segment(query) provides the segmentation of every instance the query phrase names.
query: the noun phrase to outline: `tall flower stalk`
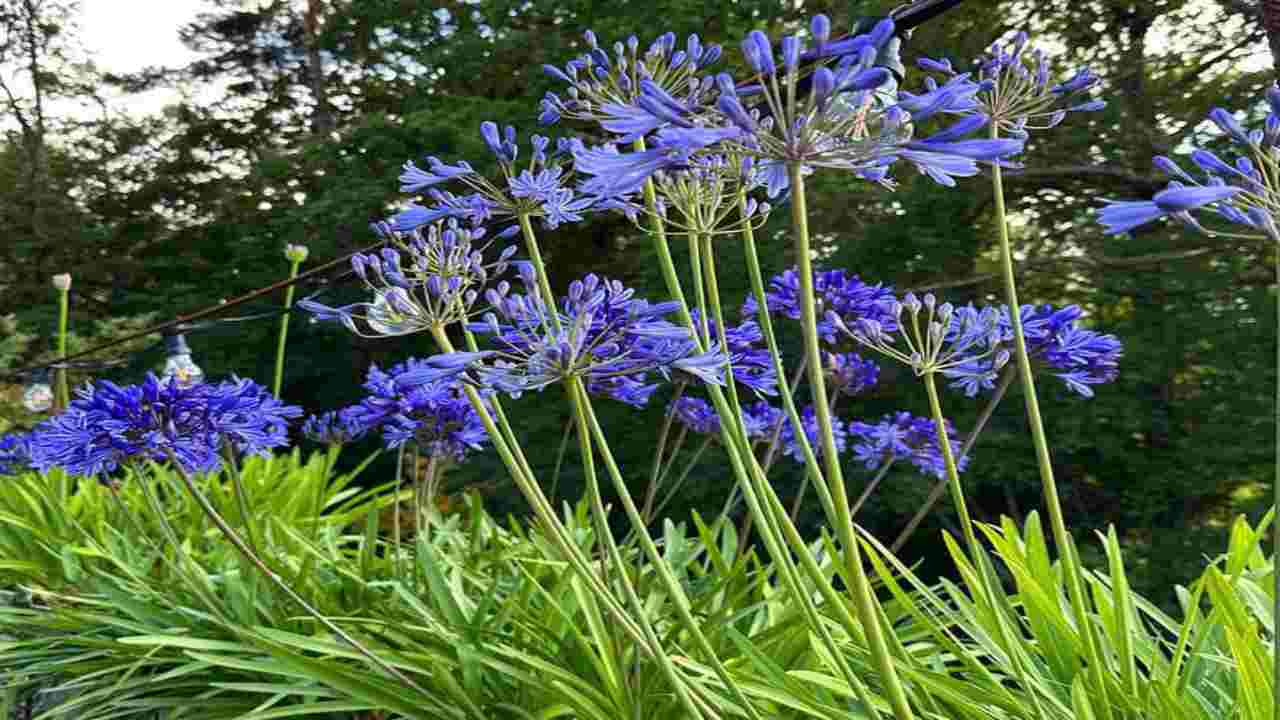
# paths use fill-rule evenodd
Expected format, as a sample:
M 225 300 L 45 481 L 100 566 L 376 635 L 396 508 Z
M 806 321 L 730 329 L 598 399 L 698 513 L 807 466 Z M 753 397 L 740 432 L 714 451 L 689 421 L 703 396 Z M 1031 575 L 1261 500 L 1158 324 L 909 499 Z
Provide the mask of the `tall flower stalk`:
M 60 274 L 53 277 L 53 283 L 58 293 L 59 305 L 58 344 L 58 356 L 60 361 L 65 361 L 67 354 L 67 343 L 69 312 L 69 299 L 72 278 L 69 274 Z M 57 372 L 57 390 L 55 408 L 59 412 L 66 408 L 71 400 L 66 367 L 58 367 Z
M 278 335 L 272 389 L 272 395 L 279 400 L 282 384 L 288 331 L 290 320 L 290 312 L 292 308 L 296 286 L 291 284 L 287 287 L 283 306 L 284 312 L 281 318 Z M 286 246 L 285 255 L 290 262 L 290 272 L 289 276 L 291 280 L 297 277 L 301 265 L 308 256 L 309 252 L 306 246 L 290 244 Z

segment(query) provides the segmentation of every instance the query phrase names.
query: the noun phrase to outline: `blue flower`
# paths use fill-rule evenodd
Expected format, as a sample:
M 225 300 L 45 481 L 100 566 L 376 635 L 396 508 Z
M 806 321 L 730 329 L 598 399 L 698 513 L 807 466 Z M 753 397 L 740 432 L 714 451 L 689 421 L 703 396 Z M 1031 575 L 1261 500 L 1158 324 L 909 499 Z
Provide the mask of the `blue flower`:
M 1118 376 L 1118 363 L 1123 351 L 1121 341 L 1114 336 L 1079 327 L 1077 323 L 1084 313 L 1079 306 L 1071 305 L 1059 308 L 1047 304 L 1038 306 L 1029 304 L 1021 306 L 1020 313 L 1029 358 L 1037 365 L 1042 366 L 1065 383 L 1069 391 L 1087 397 L 1094 396 L 1092 386 L 1112 381 Z M 992 361 L 988 359 L 971 363 L 966 369 L 969 373 L 952 376 L 960 378 L 951 386 L 963 389 L 969 397 L 994 386 L 990 381 L 979 383 L 974 378 L 995 378 Z M 1001 306 L 998 328 L 1004 342 L 1008 343 L 1014 338 L 1008 306 Z
M 1272 86 L 1266 93 L 1269 110 L 1263 128 L 1249 130 L 1225 109 L 1213 108 L 1208 117 L 1236 147 L 1240 155 L 1232 163 L 1205 149 L 1194 149 L 1189 158 L 1203 179 L 1198 179 L 1168 157 L 1156 156 L 1152 164 L 1172 178 L 1168 188 L 1157 194 L 1149 201 L 1111 201 L 1098 211 L 1098 219 L 1110 233 L 1124 233 L 1163 217 L 1170 217 L 1195 231 L 1208 232 L 1195 216 L 1196 211 L 1207 211 L 1230 223 L 1245 228 L 1240 234 L 1280 241 L 1280 230 L 1276 223 L 1275 208 L 1280 206 L 1280 190 L 1273 175 L 1264 174 L 1254 165 L 1257 158 L 1275 158 L 1280 141 L 1280 87 Z
M 106 380 L 79 392 L 66 411 L 40 424 L 30 438 L 32 466 L 43 472 L 57 466 L 74 475 L 104 476 L 122 465 L 143 460 L 168 461 L 171 452 L 180 467 L 189 472 L 212 472 L 222 467 L 221 451 L 228 442 L 237 452 L 261 454 L 285 445 L 288 420 L 301 416 L 301 409 L 275 400 L 267 389 L 251 381 L 238 379 L 217 384 L 200 383 L 183 388 L 174 379 L 166 382 L 149 373 L 143 383 L 121 387 Z
M 10 476 L 19 474 L 27 470 L 30 465 L 29 433 L 11 433 L 0 437 L 0 476 Z
M 1043 51 L 1029 47 L 1027 34 L 1021 31 L 1006 45 L 995 44 L 982 56 L 975 61 L 979 83 L 969 108 L 948 108 L 945 113 L 980 113 L 988 117 L 1000 131 L 1022 138 L 1027 137 L 1028 131 L 1049 129 L 1059 124 L 1069 113 L 1099 111 L 1107 105 L 1101 99 L 1087 99 L 1081 96 L 1099 83 L 1099 77 L 1086 67 L 1078 68 L 1072 76 L 1063 82 L 1053 83 L 1049 59 Z M 949 61 L 923 58 L 916 62 L 923 69 L 951 78 L 960 77 Z
M 646 380 L 651 372 L 668 378 L 677 373 L 692 381 L 722 384 L 728 356 L 715 349 L 699 354 L 688 331 L 664 319 L 679 307 L 674 303 L 649 303 L 618 282 L 591 275 L 570 284 L 568 296 L 561 300 L 562 311 L 548 310 L 535 291 L 528 294 L 514 293 L 504 284 L 485 295 L 494 311 L 468 327 L 474 332 L 492 337 L 495 354 L 470 368 L 468 376 L 476 382 L 514 396 L 575 377 L 585 381 L 588 391 L 637 405 L 646 403 L 655 388 Z M 536 281 L 531 277 L 524 277 L 526 288 L 533 289 Z
M 936 425 L 932 419 L 914 416 L 906 412 L 886 414 L 879 423 L 856 421 L 849 423 L 848 432 L 855 440 L 852 446 L 855 456 L 869 470 L 877 469 L 890 460 L 905 459 L 921 471 L 941 479 L 945 477 L 945 462 L 937 436 Z M 945 424 L 958 471 L 964 472 L 969 458 L 960 456 L 961 443 L 955 439 L 955 429 L 948 419 Z
M 719 45 L 704 45 L 698 35 L 690 35 L 680 49 L 675 35 L 670 32 L 657 38 L 642 54 L 636 36 L 613 44 L 611 54 L 597 44 L 594 34 L 587 32 L 589 51 L 561 67 L 544 65 L 544 73 L 569 87 L 560 94 L 548 91 L 540 105 L 539 123 L 546 125 L 556 124 L 563 118 L 599 123 L 610 131 L 634 138 L 661 127 L 663 121 L 649 114 L 633 119 L 628 117 L 643 96 L 656 99 L 666 105 L 699 106 L 713 99 L 700 74 L 720 60 L 722 51 Z
M 800 413 L 801 420 L 805 435 L 816 457 L 821 458 L 823 450 L 822 444 L 819 440 L 819 430 L 816 414 L 812 406 L 806 406 Z M 791 422 L 783 422 L 780 438 L 784 448 L 784 453 L 800 463 L 805 463 L 804 454 Z M 831 418 L 834 443 L 837 453 L 843 452 L 846 447 L 848 432 L 844 422 L 834 416 Z
M 671 410 L 676 419 L 695 433 L 711 435 L 720 434 L 720 421 L 717 412 L 706 400 L 687 396 L 683 396 L 675 401 L 672 405 Z
M 879 375 L 880 367 L 874 361 L 864 359 L 856 353 L 824 353 L 824 365 L 831 391 L 848 396 L 856 395 L 877 383 Z
M 436 372 L 443 368 L 466 368 L 469 364 L 485 359 L 487 354 L 460 353 L 464 358 L 441 361 L 441 356 L 424 359 L 411 358 L 385 372 L 375 366 L 371 367 L 363 387 L 369 394 L 361 402 L 342 411 L 346 425 L 363 433 L 380 431 L 387 447 L 396 448 L 411 440 L 428 455 L 460 462 L 468 452 L 482 450 L 488 439 L 483 423 L 454 376 L 439 377 Z
M 845 324 L 852 325 L 864 319 L 877 321 L 887 333 L 896 330 L 897 322 L 892 310 L 896 298 L 892 290 L 880 284 L 868 285 L 857 276 L 844 270 L 837 269 L 815 272 L 814 277 L 814 291 L 816 306 L 818 335 L 826 342 L 833 343 L 837 340 L 837 327 L 826 317 L 829 312 L 836 313 Z M 795 320 L 800 320 L 800 280 L 797 269 L 793 268 L 771 278 L 766 294 L 768 312 Z M 748 319 L 756 317 L 759 309 L 753 295 L 744 300 L 741 311 L 743 316 Z
M 742 419 L 747 436 L 751 439 L 770 439 L 773 433 L 785 420 L 784 412 L 763 399 L 742 408 L 743 415 Z
M 505 247 L 492 262 L 484 259 L 481 251 L 492 244 L 481 228 L 465 229 L 454 220 L 416 229 L 404 236 L 382 227 L 386 237 L 401 249 L 385 248 L 378 253 L 356 254 L 351 259 L 353 271 L 373 294 L 373 302 L 357 303 L 339 307 L 330 307 L 311 300 L 300 301 L 297 306 L 323 320 L 338 320 L 354 333 L 367 338 L 409 334 L 444 326 L 468 318 L 491 277 L 505 273 L 516 246 Z
M 358 440 L 368 433 L 369 429 L 360 416 L 360 410 L 353 406 L 336 411 L 331 411 L 308 417 L 302 429 L 305 436 L 315 442 L 328 445 L 341 445 Z
M 1098 219 L 1106 228 L 1108 233 L 1115 234 L 1125 233 L 1162 217 L 1173 215 L 1186 222 L 1195 223 L 1187 213 L 1191 210 L 1223 201 L 1241 192 L 1240 188 L 1229 186 L 1209 186 L 1205 187 L 1172 187 L 1156 194 L 1151 201 L 1111 201 L 1098 212 Z

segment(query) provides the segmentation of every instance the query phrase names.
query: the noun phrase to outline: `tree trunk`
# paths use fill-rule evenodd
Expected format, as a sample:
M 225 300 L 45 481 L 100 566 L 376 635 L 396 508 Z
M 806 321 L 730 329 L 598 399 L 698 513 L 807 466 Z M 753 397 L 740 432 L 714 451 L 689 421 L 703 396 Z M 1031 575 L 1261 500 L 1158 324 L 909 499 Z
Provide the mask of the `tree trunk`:
M 1261 4 L 1263 23 L 1273 60 L 1273 66 L 1280 80 L 1280 0 L 1262 0 Z
M 320 44 L 320 18 L 322 11 L 323 0 L 308 0 L 304 23 L 307 47 L 307 82 L 315 103 L 312 119 L 312 130 L 318 135 L 326 135 L 334 129 L 335 125 L 332 109 L 328 101 L 323 62 Z

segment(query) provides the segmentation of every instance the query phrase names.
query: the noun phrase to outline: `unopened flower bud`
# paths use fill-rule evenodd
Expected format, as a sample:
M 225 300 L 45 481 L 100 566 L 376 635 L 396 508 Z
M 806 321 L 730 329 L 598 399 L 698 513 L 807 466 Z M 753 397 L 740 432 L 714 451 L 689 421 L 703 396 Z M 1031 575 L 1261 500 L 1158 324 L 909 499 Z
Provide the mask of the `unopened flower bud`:
M 303 245 L 286 244 L 284 253 L 286 258 L 290 261 L 296 263 L 300 263 L 305 262 L 309 255 L 309 250 L 307 246 Z
M 71 285 L 71 275 L 66 273 L 64 273 L 52 276 L 52 285 L 58 290 L 62 292 L 69 292 Z

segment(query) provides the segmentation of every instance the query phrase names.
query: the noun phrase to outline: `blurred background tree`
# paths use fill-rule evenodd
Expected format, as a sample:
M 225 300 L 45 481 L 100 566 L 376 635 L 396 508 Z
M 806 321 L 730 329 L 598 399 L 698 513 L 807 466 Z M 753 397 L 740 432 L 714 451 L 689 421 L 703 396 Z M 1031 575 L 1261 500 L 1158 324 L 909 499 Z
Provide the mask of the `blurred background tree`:
M 416 0 L 208 0 L 180 33 L 198 59 L 182 67 L 156 67 L 126 76 L 100 71 L 78 44 L 76 4 L 52 0 L 0 0 L 0 223 L 0 372 L 49 358 L 54 324 L 50 275 L 68 270 L 75 276 L 72 350 L 269 283 L 285 274 L 284 244 L 307 244 L 314 264 L 370 244 L 369 224 L 403 203 L 394 179 L 402 162 L 428 154 L 484 161 L 476 127 L 486 118 L 534 130 L 537 100 L 552 85 L 539 68 L 582 52 L 585 29 L 610 42 L 635 32 L 645 42 L 665 30 L 726 44 L 728 63 L 737 63 L 736 43 L 752 28 L 780 34 L 820 11 L 842 28 L 892 9 L 884 2 L 617 2 L 510 0 L 423 3 Z M 1235 0 L 970 1 L 914 33 L 902 52 L 909 68 L 918 57 L 945 55 L 963 64 L 1005 33 L 1025 28 L 1067 69 L 1087 63 L 1104 78 L 1105 112 L 1075 116 L 1029 144 L 1026 168 L 1008 179 L 1026 302 L 1079 303 L 1094 328 L 1121 336 L 1126 349 L 1119 380 L 1085 401 L 1049 381 L 1042 386 L 1057 469 L 1071 520 L 1087 548 L 1090 531 L 1114 522 L 1136 549 L 1140 590 L 1163 592 L 1197 568 L 1196 553 L 1233 512 L 1258 513 L 1265 501 L 1272 451 L 1269 389 L 1275 382 L 1271 248 L 1158 227 L 1129 238 L 1105 237 L 1090 215 L 1103 199 L 1146 197 L 1163 185 L 1149 159 L 1213 134 L 1202 120 L 1212 106 L 1257 110 L 1263 87 L 1274 78 L 1258 8 Z M 952 191 L 906 175 L 894 194 L 828 174 L 813 184 L 813 230 L 824 243 L 824 263 L 902 288 L 936 288 L 954 302 L 995 302 L 998 295 L 989 185 L 977 178 Z M 317 411 L 353 401 L 368 365 L 433 352 L 428 338 L 361 341 L 332 326 L 297 322 L 291 335 L 284 396 Z M 1039 486 L 1018 397 L 1009 397 L 976 448 L 967 478 L 977 514 L 990 520 L 1039 508 Z M 595 271 L 660 296 L 647 238 L 624 221 L 596 218 L 545 238 L 555 286 Z M 188 338 L 208 375 L 269 378 L 275 324 L 258 322 L 213 329 Z M 889 477 L 859 520 L 888 541 L 921 504 L 932 482 L 902 471 Z M 610 407 L 605 419 L 623 438 L 621 461 L 641 481 L 663 402 L 643 413 Z M 923 410 L 923 398 L 908 378 L 887 368 L 879 387 L 841 415 L 870 419 L 895 409 Z M 535 448 L 556 448 L 565 419 L 561 403 L 520 402 L 520 427 Z M 711 453 L 674 514 L 718 508 L 731 478 Z M 930 565 L 939 560 L 935 533 L 950 522 L 945 502 L 926 521 L 903 552 Z M 783 223 L 764 232 L 767 271 L 791 265 Z M 129 112 L 129 92 L 170 90 L 171 104 L 153 116 Z M 746 293 L 735 242 L 721 245 L 727 294 Z M 161 362 L 159 351 L 139 341 L 132 364 L 108 375 L 126 380 Z M 454 473 L 458 482 L 487 482 L 502 475 L 498 461 L 485 457 Z M 25 426 L 37 420 L 16 410 L 19 382 L 3 387 L 0 422 Z M 961 429 L 971 424 L 977 403 L 953 394 L 948 406 Z M 520 512 L 519 498 L 504 490 L 489 495 L 496 508 Z M 800 477 L 788 467 L 776 482 L 791 493 Z M 549 475 L 556 457 L 539 451 L 537 468 Z M 578 479 L 567 469 L 560 494 L 570 496 Z M 907 88 L 923 80 L 910 69 Z

